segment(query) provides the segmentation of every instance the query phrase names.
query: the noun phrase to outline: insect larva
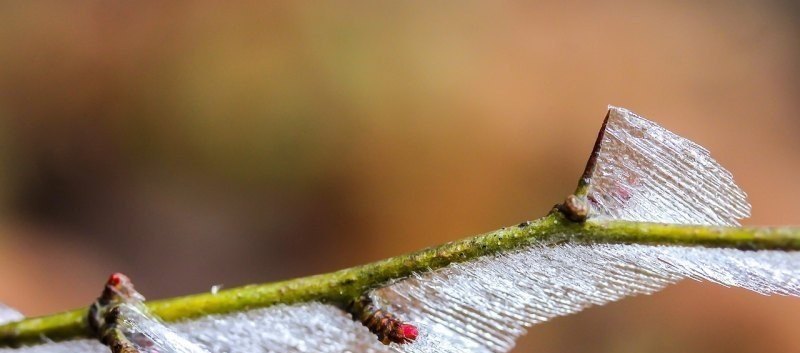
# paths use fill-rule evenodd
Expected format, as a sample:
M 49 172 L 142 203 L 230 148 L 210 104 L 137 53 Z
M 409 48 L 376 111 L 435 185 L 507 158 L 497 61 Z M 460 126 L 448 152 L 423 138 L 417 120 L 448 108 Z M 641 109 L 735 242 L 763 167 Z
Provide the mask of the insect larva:
M 379 309 L 367 295 L 365 295 L 349 303 L 348 310 L 355 320 L 359 321 L 378 337 L 379 341 L 385 344 L 393 343 L 404 344 L 413 342 L 417 337 L 419 333 L 417 327 L 411 324 L 404 322 L 391 313 L 384 310 Z
M 93 332 L 99 334 L 105 323 L 105 314 L 113 305 L 124 302 L 139 301 L 145 300 L 143 296 L 135 290 L 133 284 L 127 276 L 121 273 L 113 273 L 106 282 L 104 289 L 101 295 L 89 308 L 88 321 L 89 325 Z
M 129 303 L 139 302 L 145 298 L 135 290 L 132 283 L 128 277 L 121 273 L 115 273 L 110 276 L 105 285 L 102 293 L 90 307 L 88 315 L 88 322 L 91 329 L 99 340 L 110 348 L 113 353 L 140 353 L 136 347 L 125 335 L 119 328 L 120 320 L 122 319 L 121 310 L 121 305 L 125 305 Z

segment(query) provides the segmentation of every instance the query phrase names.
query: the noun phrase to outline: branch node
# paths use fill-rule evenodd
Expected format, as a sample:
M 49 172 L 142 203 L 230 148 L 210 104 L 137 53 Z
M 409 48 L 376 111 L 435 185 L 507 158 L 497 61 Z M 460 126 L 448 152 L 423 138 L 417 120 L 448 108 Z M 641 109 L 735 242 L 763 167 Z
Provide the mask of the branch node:
M 589 213 L 589 205 L 585 196 L 568 195 L 563 204 L 558 205 L 557 208 L 566 218 L 574 222 L 582 223 L 586 221 Z

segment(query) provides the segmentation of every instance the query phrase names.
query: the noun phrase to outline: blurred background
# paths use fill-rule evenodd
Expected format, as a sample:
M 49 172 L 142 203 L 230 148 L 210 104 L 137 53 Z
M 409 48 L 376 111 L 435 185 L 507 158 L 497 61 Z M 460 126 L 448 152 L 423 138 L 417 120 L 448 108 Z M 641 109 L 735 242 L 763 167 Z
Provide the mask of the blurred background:
M 205 291 L 217 283 L 228 287 L 332 271 L 540 217 L 574 189 L 609 103 L 627 107 L 709 148 L 749 194 L 755 212 L 747 224 L 800 224 L 800 189 L 793 186 L 800 171 L 800 7 L 790 1 L 546 2 L 392 2 L 348 1 L 312 4 L 296 2 L 224 2 L 21 1 L 0 3 L 0 299 L 32 316 L 88 305 L 97 296 L 109 272 L 125 271 L 148 298 L 159 298 Z M 634 298 L 534 327 L 514 352 L 799 352 L 800 300 L 760 295 L 687 281 L 653 296 Z

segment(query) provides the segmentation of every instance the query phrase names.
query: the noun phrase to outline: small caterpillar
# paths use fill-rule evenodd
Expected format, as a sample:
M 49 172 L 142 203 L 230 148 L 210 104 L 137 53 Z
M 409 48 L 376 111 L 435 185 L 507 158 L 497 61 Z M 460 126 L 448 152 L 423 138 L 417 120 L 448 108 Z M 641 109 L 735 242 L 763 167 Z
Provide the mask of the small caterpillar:
M 125 302 L 140 301 L 144 300 L 143 296 L 135 290 L 131 280 L 125 275 L 121 273 L 113 273 L 106 282 L 104 289 L 101 295 L 89 308 L 88 322 L 90 327 L 94 333 L 99 334 L 106 321 L 104 312 L 109 311 L 113 305 Z
M 386 345 L 391 343 L 404 344 L 413 342 L 417 337 L 419 333 L 417 327 L 411 324 L 404 322 L 391 313 L 384 310 L 379 309 L 366 294 L 352 301 L 347 308 L 355 320 L 359 321 L 373 333 L 378 337 L 379 341 Z
M 139 353 L 139 351 L 135 346 L 124 334 L 119 328 L 119 323 L 121 319 L 121 305 L 134 302 L 139 302 L 145 298 L 135 290 L 132 283 L 128 277 L 120 273 L 114 273 L 109 278 L 100 297 L 90 306 L 88 316 L 88 324 L 94 334 L 101 342 L 109 347 L 113 353 Z

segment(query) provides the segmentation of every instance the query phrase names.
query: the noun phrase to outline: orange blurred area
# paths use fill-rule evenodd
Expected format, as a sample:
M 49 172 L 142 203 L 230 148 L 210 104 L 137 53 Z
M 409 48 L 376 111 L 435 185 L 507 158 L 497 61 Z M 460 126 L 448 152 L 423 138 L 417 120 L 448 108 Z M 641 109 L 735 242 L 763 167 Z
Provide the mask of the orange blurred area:
M 799 224 L 800 124 L 800 7 L 788 1 L 744 2 L 449 2 L 194 2 L 42 1 L 0 3 L 0 299 L 32 316 L 88 305 L 98 294 L 108 273 L 125 271 L 149 299 L 206 291 L 213 285 L 235 286 L 331 271 L 537 218 L 574 189 L 608 104 L 624 106 L 708 148 L 749 194 L 755 211 L 747 224 Z M 514 352 L 799 352 L 796 328 L 800 323 L 800 299 L 759 296 L 746 291 L 688 282 L 652 296 L 630 299 L 534 327 Z

